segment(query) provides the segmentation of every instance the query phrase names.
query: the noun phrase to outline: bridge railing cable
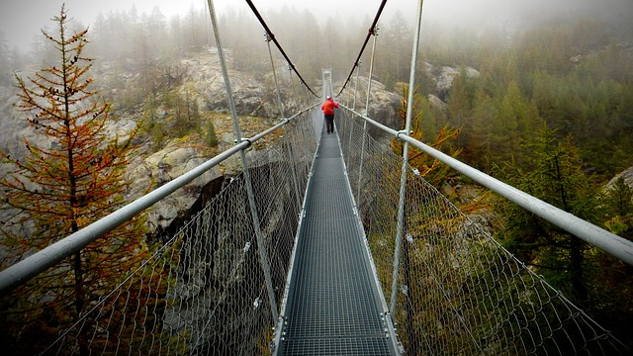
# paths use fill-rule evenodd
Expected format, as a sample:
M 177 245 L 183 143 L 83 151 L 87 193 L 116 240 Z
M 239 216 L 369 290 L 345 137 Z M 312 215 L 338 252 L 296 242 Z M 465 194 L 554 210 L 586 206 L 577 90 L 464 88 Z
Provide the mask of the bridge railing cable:
M 530 211 L 592 243 L 597 241 L 620 258 L 630 261 L 631 243 L 509 186 L 425 145 L 400 131 L 392 129 L 343 105 L 337 124 L 338 137 L 352 136 L 353 140 L 341 140 L 341 148 L 352 189 L 362 191 L 356 202 L 383 292 L 387 296 L 395 283 L 397 292 L 392 298 L 395 306 L 391 315 L 398 327 L 398 336 L 408 354 L 454 355 L 467 354 L 629 355 L 632 351 L 616 337 L 492 238 L 486 225 L 467 216 L 420 176 L 420 172 L 406 164 L 406 189 L 402 227 L 401 253 L 397 257 L 395 247 L 398 223 L 394 217 L 398 215 L 400 196 L 400 169 L 404 159 L 393 152 L 390 147 L 373 139 L 363 128 L 363 123 L 369 123 L 395 138 L 406 141 L 490 189 L 520 204 Z M 395 276 L 391 273 L 395 258 L 401 266 Z M 361 150 L 364 154 L 361 172 Z
M 318 96 L 311 88 L 303 78 L 280 44 L 271 30 L 251 0 L 245 0 L 258 20 L 270 38 L 276 46 L 282 55 L 286 60 L 291 68 L 297 75 L 300 80 L 304 86 L 313 96 L 318 97 Z

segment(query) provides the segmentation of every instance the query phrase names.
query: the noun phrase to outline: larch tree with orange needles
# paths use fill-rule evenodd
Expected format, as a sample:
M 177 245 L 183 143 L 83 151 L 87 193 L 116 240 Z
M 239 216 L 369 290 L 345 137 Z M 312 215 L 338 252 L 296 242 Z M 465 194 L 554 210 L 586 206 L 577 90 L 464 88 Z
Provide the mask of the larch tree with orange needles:
M 429 102 L 423 96 L 416 91 L 414 93 L 410 136 L 434 148 L 439 149 L 443 146 L 452 146 L 451 143 L 459 136 L 460 130 L 451 127 L 447 124 L 442 127 L 437 127 L 437 122 L 442 120 L 436 119 L 433 114 Z M 450 168 L 417 148 L 410 146 L 408 154 L 408 163 L 419 171 L 421 176 L 427 181 L 437 186 L 448 177 Z M 402 102 L 398 112 L 402 127 L 404 128 L 406 119 L 407 105 L 408 89 L 404 87 Z M 403 152 L 403 142 L 396 139 L 391 139 L 391 146 L 394 152 L 400 156 Z M 451 148 L 450 156 L 457 157 L 462 150 Z
M 1 152 L 0 157 L 12 169 L 0 179 L 0 194 L 5 211 L 17 212 L 1 223 L 3 244 L 14 256 L 14 261 L 43 248 L 77 231 L 122 206 L 125 202 L 123 197 L 130 184 L 125 178 L 126 167 L 135 151 L 132 141 L 136 134 L 135 130 L 125 140 L 108 133 L 109 104 L 97 99 L 98 92 L 88 89 L 94 80 L 87 75 L 94 60 L 83 55 L 88 29 L 70 34 L 68 14 L 62 5 L 60 16 L 53 17 L 58 33 L 58 38 L 41 31 L 58 53 L 59 62 L 38 72 L 25 80 L 16 75 L 19 101 L 18 107 L 26 116 L 31 128 L 41 135 L 45 144 L 23 141 L 27 151 L 24 157 L 17 158 Z M 144 242 L 145 228 L 142 218 L 135 218 L 125 223 L 19 289 L 1 301 L 5 315 L 2 339 L 9 343 L 8 348 L 18 350 L 24 347 L 38 347 L 50 341 L 46 336 L 57 336 L 58 332 L 84 317 L 90 306 L 117 283 L 117 279 L 139 263 L 148 250 Z M 79 332 L 75 343 L 80 350 L 85 351 L 86 330 Z M 28 237 L 15 231 L 23 230 L 16 227 L 31 225 Z

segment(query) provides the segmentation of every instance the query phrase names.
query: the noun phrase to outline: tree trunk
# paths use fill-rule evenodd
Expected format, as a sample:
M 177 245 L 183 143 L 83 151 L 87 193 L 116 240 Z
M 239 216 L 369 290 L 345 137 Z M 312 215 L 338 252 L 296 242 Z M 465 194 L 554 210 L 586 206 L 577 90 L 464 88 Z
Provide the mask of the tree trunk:
M 583 280 L 583 274 L 582 263 L 584 258 L 582 252 L 582 242 L 576 237 L 572 236 L 570 254 L 571 263 L 570 272 L 571 282 L 573 289 L 578 301 L 582 305 L 584 305 L 587 299 L 587 290 L 585 284 Z

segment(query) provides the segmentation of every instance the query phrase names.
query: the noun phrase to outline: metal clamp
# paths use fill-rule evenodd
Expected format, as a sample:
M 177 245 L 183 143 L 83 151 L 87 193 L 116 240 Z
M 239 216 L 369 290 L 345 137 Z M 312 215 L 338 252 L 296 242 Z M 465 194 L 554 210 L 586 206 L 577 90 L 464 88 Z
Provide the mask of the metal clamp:
M 399 130 L 401 131 L 397 131 L 395 137 L 399 140 L 403 140 L 400 137 L 401 134 L 407 135 L 407 137 L 410 133 L 405 130 Z
M 252 146 L 252 142 L 250 138 L 241 138 L 241 139 L 240 143 L 247 142 L 248 144 L 246 148 L 248 148 Z M 237 145 L 238 141 L 237 138 L 236 140 L 235 138 L 234 143 L 236 143 Z

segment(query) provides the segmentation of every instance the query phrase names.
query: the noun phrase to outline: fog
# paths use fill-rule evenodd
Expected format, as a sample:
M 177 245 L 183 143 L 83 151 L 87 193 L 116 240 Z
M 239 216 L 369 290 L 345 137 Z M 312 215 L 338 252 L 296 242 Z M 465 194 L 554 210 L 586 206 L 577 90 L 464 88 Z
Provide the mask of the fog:
M 626 28 L 621 30 L 633 34 L 633 27 L 630 23 L 633 16 L 633 0 L 477 0 L 425 0 L 424 5 L 424 21 L 449 27 L 454 26 L 469 26 L 475 28 L 502 24 L 506 26 L 524 26 L 537 22 L 576 16 L 582 16 L 601 19 L 607 22 L 618 22 L 618 26 Z M 65 3 L 71 16 L 85 26 L 89 26 L 99 13 L 106 14 L 111 11 L 128 11 L 134 6 L 139 13 L 149 13 L 157 6 L 167 19 L 177 15 L 183 15 L 193 7 L 199 10 L 206 7 L 206 0 L 110 0 L 106 1 L 86 0 L 20 0 L 18 1 L 3 1 L 0 7 L 0 28 L 9 46 L 18 45 L 20 49 L 27 50 L 34 37 L 39 35 L 39 30 L 52 25 L 51 18 L 59 12 L 62 3 Z M 287 6 L 309 11 L 322 21 L 332 18 L 334 22 L 342 25 L 351 21 L 364 21 L 371 22 L 382 0 L 253 0 L 254 4 L 266 19 L 266 12 L 271 9 Z M 400 11 L 407 21 L 414 22 L 418 2 L 414 0 L 389 0 L 386 5 L 381 22 L 388 22 L 395 12 Z M 249 11 L 246 1 L 228 0 L 214 0 L 215 8 L 220 13 L 230 7 L 239 10 Z M 270 24 L 273 31 L 275 24 Z

